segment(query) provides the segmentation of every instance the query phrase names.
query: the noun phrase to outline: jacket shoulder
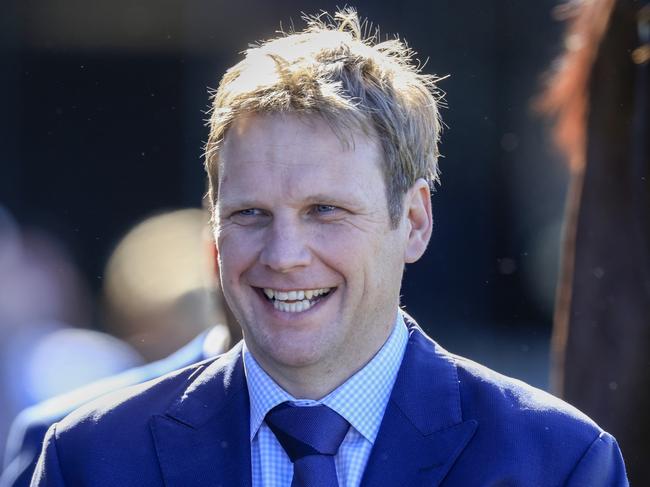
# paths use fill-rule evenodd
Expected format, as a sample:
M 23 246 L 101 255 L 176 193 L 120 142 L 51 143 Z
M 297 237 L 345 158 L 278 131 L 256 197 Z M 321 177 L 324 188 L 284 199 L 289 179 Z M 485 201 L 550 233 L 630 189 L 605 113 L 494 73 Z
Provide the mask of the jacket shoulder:
M 66 485 L 94 485 L 92 478 L 111 479 L 111 485 L 133 485 L 133 479 L 144 478 L 152 482 L 137 485 L 157 485 L 162 483 L 153 429 L 156 418 L 165 416 L 168 421 L 183 422 L 174 412 L 190 409 L 195 418 L 206 410 L 204 398 L 208 395 L 210 404 L 219 404 L 225 402 L 221 399 L 230 391 L 228 381 L 240 363 L 238 350 L 234 349 L 224 355 L 194 364 L 152 380 L 107 394 L 77 409 L 49 429 L 45 440 L 44 449 L 36 469 L 35 478 L 43 479 L 58 472 L 66 481 Z
M 84 429 L 92 425 L 93 434 L 97 434 L 99 428 L 105 428 L 112 432 L 114 426 L 127 425 L 131 428 L 138 423 L 147 423 L 150 417 L 155 414 L 162 414 L 176 398 L 182 395 L 195 376 L 217 359 L 211 358 L 144 382 L 124 387 L 107 393 L 82 405 L 66 416 L 57 423 L 57 430 L 60 435 L 69 430 Z
M 150 429 L 151 415 L 163 413 L 186 386 L 193 376 L 206 366 L 199 363 L 150 381 L 110 393 L 81 406 L 49 429 L 44 441 L 44 447 L 35 469 L 34 478 L 39 481 L 34 485 L 95 485 L 94 479 L 103 479 L 98 485 L 109 485 L 104 479 L 111 479 L 112 485 L 132 485 L 128 479 L 137 478 L 138 473 L 149 482 L 141 485 L 153 485 L 162 484 Z
M 540 427 L 545 430 L 553 428 L 568 428 L 577 434 L 585 435 L 585 439 L 592 441 L 603 431 L 598 425 L 581 411 L 553 395 L 517 379 L 506 376 L 466 358 L 451 354 L 457 368 L 464 416 L 485 416 L 516 424 L 520 422 L 530 428 Z M 564 429 L 563 434 L 568 432 Z
M 454 356 L 457 367 L 463 419 L 475 419 L 478 425 L 475 437 L 466 450 L 467 457 L 475 460 L 464 465 L 468 471 L 490 472 L 494 479 L 546 479 L 549 485 L 563 485 L 578 471 L 584 471 L 587 478 L 594 480 L 606 473 L 617 479 L 609 484 L 596 483 L 574 484 L 579 485 L 626 485 L 623 461 L 616 441 L 587 416 L 574 407 L 552 395 L 518 380 L 505 376 L 465 358 Z
M 28 485 L 30 478 L 43 444 L 43 440 L 49 427 L 62 419 L 76 409 L 96 399 L 117 390 L 145 382 L 204 359 L 204 343 L 209 336 L 214 336 L 213 330 L 220 331 L 218 324 L 212 331 L 202 334 L 173 354 L 155 362 L 129 369 L 118 374 L 101 379 L 27 408 L 18 415 L 13 422 L 7 440 L 5 455 L 5 467 L 0 484 L 8 482 L 12 485 Z

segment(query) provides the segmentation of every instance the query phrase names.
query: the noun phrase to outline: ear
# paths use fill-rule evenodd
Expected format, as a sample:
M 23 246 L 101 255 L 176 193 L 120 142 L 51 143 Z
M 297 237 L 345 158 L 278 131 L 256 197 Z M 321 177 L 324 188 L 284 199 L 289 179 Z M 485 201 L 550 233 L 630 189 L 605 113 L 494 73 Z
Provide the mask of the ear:
M 213 267 L 214 275 L 217 280 L 219 280 L 219 275 L 220 271 L 219 266 L 219 253 L 218 248 L 215 241 L 213 239 L 210 247 L 211 251 L 211 255 Z
M 414 184 L 405 195 L 404 203 L 408 232 L 408 238 L 405 250 L 404 259 L 406 263 L 412 263 L 417 261 L 424 253 L 431 237 L 433 221 L 432 216 L 430 189 L 428 184 L 424 179 L 420 178 Z
M 203 237 L 203 242 L 205 249 L 207 257 L 207 262 L 210 267 L 212 271 L 212 277 L 218 281 L 219 279 L 219 274 L 218 251 L 216 244 L 215 238 L 209 224 L 204 230 Z

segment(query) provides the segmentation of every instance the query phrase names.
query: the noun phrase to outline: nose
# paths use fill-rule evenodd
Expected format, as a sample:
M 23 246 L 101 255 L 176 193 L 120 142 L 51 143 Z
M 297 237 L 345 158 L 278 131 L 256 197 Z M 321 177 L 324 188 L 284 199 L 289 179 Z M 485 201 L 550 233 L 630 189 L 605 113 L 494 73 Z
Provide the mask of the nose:
M 311 261 L 311 253 L 307 241 L 307 232 L 299 222 L 293 221 L 289 218 L 274 218 L 273 223 L 268 227 L 263 249 L 260 255 L 260 263 L 277 272 L 286 273 L 299 268 L 309 265 Z

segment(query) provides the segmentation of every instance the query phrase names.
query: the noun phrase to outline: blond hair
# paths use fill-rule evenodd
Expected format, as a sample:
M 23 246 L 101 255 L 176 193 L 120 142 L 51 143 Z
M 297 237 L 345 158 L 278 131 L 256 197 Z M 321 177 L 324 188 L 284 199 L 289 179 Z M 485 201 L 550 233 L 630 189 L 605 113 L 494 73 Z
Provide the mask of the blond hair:
M 219 151 L 228 129 L 237 118 L 250 113 L 279 113 L 316 114 L 322 116 L 346 145 L 350 142 L 346 134 L 352 128 L 360 129 L 366 135 L 378 137 L 384 153 L 383 170 L 386 186 L 388 210 L 392 226 L 396 227 L 401 218 L 404 194 L 418 178 L 424 178 L 432 189 L 439 176 L 438 163 L 441 123 L 438 106 L 442 97 L 435 84 L 438 78 L 423 73 L 414 59 L 414 52 L 398 39 L 379 42 L 378 32 L 366 37 L 356 11 L 350 8 L 339 11 L 332 17 L 324 13 L 315 17 L 306 17 L 307 26 L 303 31 L 287 33 L 246 50 L 244 59 L 225 73 L 212 100 L 209 137 L 206 147 L 206 169 L 209 179 L 209 197 L 212 204 L 216 201 L 218 186 Z

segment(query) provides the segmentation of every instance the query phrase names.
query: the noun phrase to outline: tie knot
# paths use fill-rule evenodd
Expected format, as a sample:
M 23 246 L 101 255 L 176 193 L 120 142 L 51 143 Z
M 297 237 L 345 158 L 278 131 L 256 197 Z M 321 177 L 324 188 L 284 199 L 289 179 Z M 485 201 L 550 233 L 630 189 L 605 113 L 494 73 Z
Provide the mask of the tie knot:
M 285 402 L 270 410 L 265 419 L 268 425 L 290 458 L 292 462 L 309 455 L 335 455 L 347 432 L 350 423 L 329 407 L 322 405 L 307 407 L 297 407 Z

